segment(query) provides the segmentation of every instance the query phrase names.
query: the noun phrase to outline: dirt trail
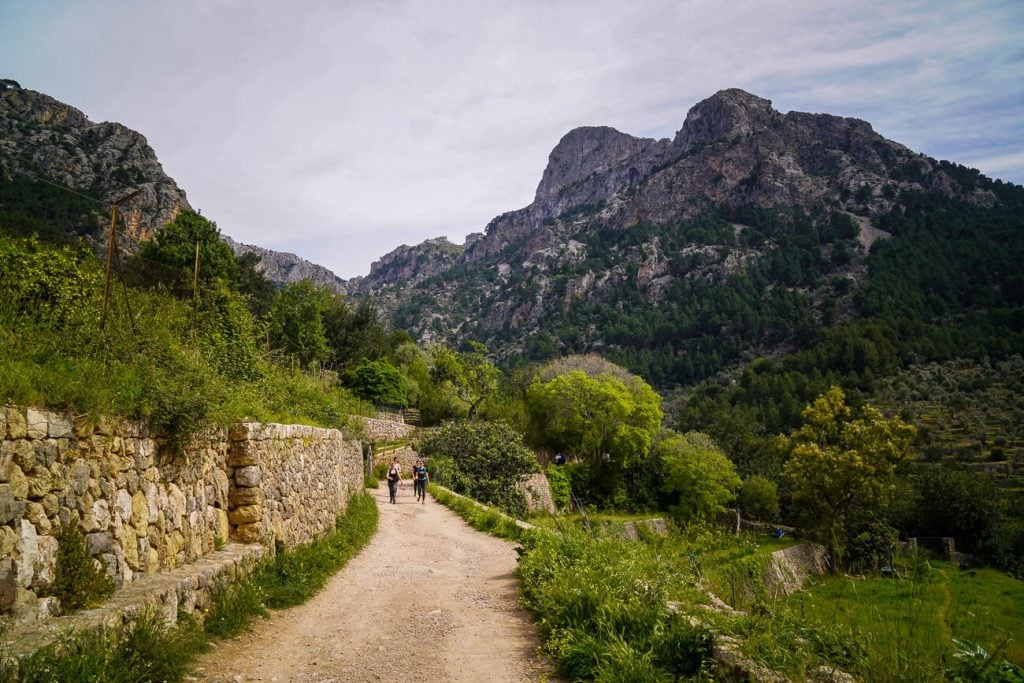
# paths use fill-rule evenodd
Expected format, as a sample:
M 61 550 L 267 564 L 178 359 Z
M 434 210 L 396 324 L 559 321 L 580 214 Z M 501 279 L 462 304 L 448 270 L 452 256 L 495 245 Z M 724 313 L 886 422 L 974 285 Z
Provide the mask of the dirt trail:
M 295 681 L 323 683 L 357 681 L 537 681 L 546 672 L 537 661 L 535 628 L 516 598 L 516 555 L 512 544 L 473 530 L 452 512 L 430 499 L 425 505 L 416 504 L 408 482 L 394 505 L 388 503 L 386 486 L 374 491 L 380 511 L 379 531 L 369 545 L 328 583 L 324 590 L 303 606 L 273 613 L 270 618 L 256 623 L 254 631 L 229 642 L 221 642 L 198 662 L 198 675 L 202 681 Z

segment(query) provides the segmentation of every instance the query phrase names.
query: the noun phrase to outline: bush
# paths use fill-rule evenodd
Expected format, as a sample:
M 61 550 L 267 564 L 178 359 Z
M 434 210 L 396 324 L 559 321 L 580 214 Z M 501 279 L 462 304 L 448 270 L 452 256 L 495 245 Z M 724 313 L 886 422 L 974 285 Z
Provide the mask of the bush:
M 566 509 L 569 504 L 572 491 L 568 477 L 561 467 L 556 465 L 550 464 L 545 470 L 545 474 L 549 484 L 553 501 L 556 508 L 560 510 Z
M 540 469 L 533 452 L 524 445 L 520 434 L 504 423 L 496 422 L 460 422 L 448 424 L 424 436 L 420 449 L 423 455 L 429 457 L 438 483 L 444 483 L 457 492 L 487 504 L 496 505 L 513 515 L 522 515 L 526 508 L 525 496 L 517 484 L 524 475 Z M 438 464 L 441 459 L 451 462 L 451 468 Z
M 57 560 L 54 580 L 48 594 L 59 599 L 62 611 L 67 614 L 88 607 L 94 607 L 113 594 L 115 587 L 113 580 L 99 567 L 88 551 L 85 538 L 78 525 L 76 519 L 65 525 L 58 538 Z

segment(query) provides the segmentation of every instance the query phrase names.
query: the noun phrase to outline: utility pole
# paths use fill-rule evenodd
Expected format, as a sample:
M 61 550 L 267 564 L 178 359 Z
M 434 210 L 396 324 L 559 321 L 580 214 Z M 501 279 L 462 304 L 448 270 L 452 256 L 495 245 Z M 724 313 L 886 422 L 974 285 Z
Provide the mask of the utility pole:
M 142 187 L 128 194 L 113 202 L 112 207 L 110 230 L 108 241 L 108 246 L 103 297 L 103 302 L 101 320 L 101 328 L 105 327 L 105 321 L 107 316 L 109 297 L 112 264 L 116 251 L 116 219 L 118 206 L 130 200 L 142 192 Z

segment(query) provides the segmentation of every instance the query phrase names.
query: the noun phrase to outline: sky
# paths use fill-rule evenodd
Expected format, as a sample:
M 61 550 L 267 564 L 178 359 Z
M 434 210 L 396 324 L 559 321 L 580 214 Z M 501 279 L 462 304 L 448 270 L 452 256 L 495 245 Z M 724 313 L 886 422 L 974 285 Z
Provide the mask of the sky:
M 672 138 L 692 105 L 724 88 L 738 87 L 772 100 L 776 109 L 829 113 L 866 119 L 879 133 L 930 156 L 962 163 L 1009 182 L 1024 183 L 1024 1 L 804 0 L 519 0 L 263 0 L 0 0 L 0 75 L 79 108 L 93 121 L 118 121 L 146 136 L 167 173 L 186 191 L 191 204 L 237 241 L 298 254 L 346 277 L 367 274 L 372 262 L 398 246 L 443 235 L 460 244 L 469 232 L 482 232 L 492 217 L 530 204 L 552 148 L 567 131 L 582 125 L 609 125 L 634 136 Z

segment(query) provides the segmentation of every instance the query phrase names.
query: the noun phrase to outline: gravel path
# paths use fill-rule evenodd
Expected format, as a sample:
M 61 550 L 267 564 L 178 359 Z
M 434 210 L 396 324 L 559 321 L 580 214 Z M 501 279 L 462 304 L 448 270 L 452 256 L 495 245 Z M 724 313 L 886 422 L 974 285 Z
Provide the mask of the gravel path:
M 414 502 L 411 484 L 405 483 L 396 505 L 388 504 L 386 485 L 374 491 L 380 512 L 379 531 L 369 545 L 329 582 L 325 589 L 303 606 L 272 613 L 270 619 L 259 621 L 252 632 L 222 643 L 198 661 L 199 680 L 214 682 L 237 681 L 301 681 L 305 682 L 392 681 L 534 682 L 548 674 L 536 658 L 536 629 L 516 598 L 516 554 L 512 544 L 473 530 L 451 511 L 429 499 L 424 506 Z

